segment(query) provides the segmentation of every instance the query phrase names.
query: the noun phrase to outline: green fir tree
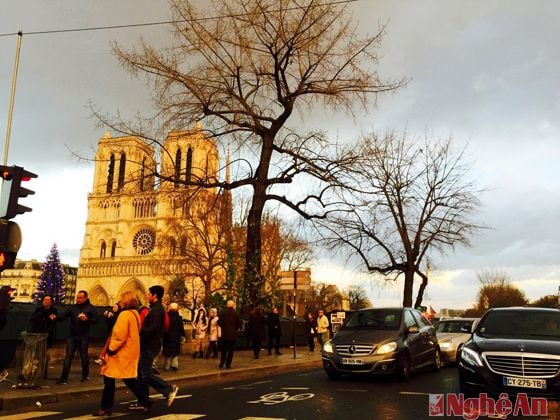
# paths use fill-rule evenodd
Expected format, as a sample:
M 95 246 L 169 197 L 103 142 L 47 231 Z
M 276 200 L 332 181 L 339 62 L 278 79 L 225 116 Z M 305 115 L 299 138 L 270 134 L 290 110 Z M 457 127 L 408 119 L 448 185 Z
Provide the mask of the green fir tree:
M 51 296 L 53 304 L 63 304 L 65 297 L 65 287 L 64 274 L 60 260 L 59 254 L 56 243 L 54 243 L 47 258 L 47 260 L 43 266 L 42 273 L 39 279 L 36 292 L 34 296 L 34 302 L 40 304 L 45 295 Z

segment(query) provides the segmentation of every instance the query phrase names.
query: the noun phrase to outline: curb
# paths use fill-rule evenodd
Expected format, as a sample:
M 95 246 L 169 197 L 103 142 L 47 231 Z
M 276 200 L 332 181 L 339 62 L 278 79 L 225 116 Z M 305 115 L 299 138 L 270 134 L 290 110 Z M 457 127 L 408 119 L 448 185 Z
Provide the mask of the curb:
M 218 381 L 233 381 L 264 373 L 284 373 L 297 370 L 317 368 L 323 365 L 321 359 L 311 361 L 262 366 L 226 369 L 221 369 L 214 372 L 186 375 L 182 375 L 175 377 L 164 377 L 166 381 L 176 384 L 183 388 L 195 383 Z M 0 417 L 6 411 L 10 411 L 44 406 L 46 404 L 83 399 L 100 399 L 103 386 L 102 384 L 76 390 L 57 388 L 56 392 L 44 389 L 36 390 L 26 390 L 27 395 L 1 396 L 0 401 Z M 117 379 L 115 399 L 133 397 L 122 381 Z

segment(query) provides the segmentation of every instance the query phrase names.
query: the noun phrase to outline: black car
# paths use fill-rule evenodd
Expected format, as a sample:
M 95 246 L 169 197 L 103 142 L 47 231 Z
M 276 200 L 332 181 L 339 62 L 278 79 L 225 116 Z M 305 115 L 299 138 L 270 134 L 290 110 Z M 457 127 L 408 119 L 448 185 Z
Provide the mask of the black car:
M 522 392 L 531 395 L 557 399 L 560 395 L 560 310 L 541 308 L 512 307 L 491 309 L 485 313 L 474 330 L 471 337 L 463 346 L 459 360 L 459 370 L 460 388 L 465 398 L 477 396 L 482 393 L 494 396 L 504 393 L 511 395 Z
M 417 310 L 409 308 L 371 308 L 357 311 L 350 316 L 338 330 L 335 336 L 323 346 L 322 353 L 323 368 L 330 378 L 336 378 L 343 374 L 369 375 L 374 374 L 392 374 L 403 380 L 408 380 L 411 370 L 430 365 L 435 370 L 439 370 L 441 366 L 440 352 L 434 328 Z

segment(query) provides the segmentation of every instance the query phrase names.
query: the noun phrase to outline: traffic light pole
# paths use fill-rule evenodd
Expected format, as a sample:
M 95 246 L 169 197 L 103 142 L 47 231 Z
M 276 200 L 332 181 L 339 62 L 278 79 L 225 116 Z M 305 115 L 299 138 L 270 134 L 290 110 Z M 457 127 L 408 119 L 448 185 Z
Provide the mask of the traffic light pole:
M 18 31 L 18 38 L 16 50 L 16 54 L 14 68 L 10 99 L 6 136 L 3 165 L 7 165 L 9 147 L 11 130 L 12 119 L 14 102 L 18 70 L 19 66 L 19 59 L 21 46 L 22 36 L 23 35 L 22 31 Z

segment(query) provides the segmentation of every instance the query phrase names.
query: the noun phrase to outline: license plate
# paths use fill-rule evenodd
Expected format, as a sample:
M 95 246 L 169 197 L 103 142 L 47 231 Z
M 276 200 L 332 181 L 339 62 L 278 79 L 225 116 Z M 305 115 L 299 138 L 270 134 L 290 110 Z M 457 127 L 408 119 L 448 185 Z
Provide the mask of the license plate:
M 363 365 L 364 363 L 361 359 L 349 358 L 342 358 L 341 360 L 342 364 L 353 365 Z
M 503 384 L 507 386 L 517 387 L 530 388 L 542 389 L 546 389 L 546 380 L 540 379 L 519 378 L 515 377 L 509 377 L 503 376 Z

